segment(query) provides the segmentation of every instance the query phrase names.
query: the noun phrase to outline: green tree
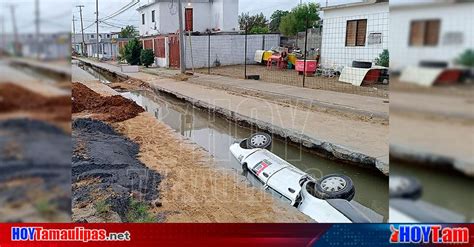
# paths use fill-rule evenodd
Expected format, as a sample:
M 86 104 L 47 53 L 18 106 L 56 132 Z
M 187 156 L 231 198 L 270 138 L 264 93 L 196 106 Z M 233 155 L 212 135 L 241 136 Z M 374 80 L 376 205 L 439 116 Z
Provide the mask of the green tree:
M 124 57 L 129 65 L 139 65 L 140 63 L 140 57 L 142 48 L 142 44 L 138 38 L 134 38 L 128 42 L 125 46 L 124 53 Z
M 313 3 L 307 3 L 305 4 L 301 4 L 291 10 L 291 12 L 283 17 L 282 18 L 280 24 L 280 32 L 288 36 L 293 36 L 300 32 L 304 31 L 308 28 L 315 28 L 319 27 L 319 22 L 320 18 L 318 8 L 319 10 L 319 4 Z
M 252 30 L 252 28 L 259 27 L 261 28 L 268 27 L 268 21 L 264 15 L 262 13 L 254 15 L 250 15 L 249 13 L 242 13 L 239 17 L 239 25 L 241 30 L 245 30 L 246 26 L 248 27 L 248 30 Z
M 455 62 L 458 64 L 463 65 L 469 67 L 474 67 L 474 50 L 472 49 L 467 49 L 457 58 Z
M 135 27 L 131 25 L 127 25 L 126 27 L 121 29 L 121 31 L 119 35 L 120 38 L 134 38 L 139 36 L 139 34 Z
M 276 10 L 271 16 L 270 18 L 270 22 L 269 27 L 270 31 L 274 32 L 278 32 L 281 30 L 279 29 L 282 18 L 290 13 L 289 11 Z
M 379 57 L 375 59 L 375 64 L 380 66 L 389 67 L 389 51 L 386 49 L 385 48 L 381 54 L 379 54 Z
M 143 49 L 145 50 L 141 50 L 140 58 L 141 64 L 142 64 L 146 67 L 154 63 L 154 57 L 155 59 L 154 53 L 152 49 Z

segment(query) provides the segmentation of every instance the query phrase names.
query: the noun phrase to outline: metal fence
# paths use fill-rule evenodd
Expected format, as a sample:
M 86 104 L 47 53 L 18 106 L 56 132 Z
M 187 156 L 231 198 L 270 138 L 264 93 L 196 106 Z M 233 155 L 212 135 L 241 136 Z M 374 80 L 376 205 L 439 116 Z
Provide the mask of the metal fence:
M 388 97 L 389 84 L 388 69 L 388 57 L 384 58 L 381 54 L 388 49 L 389 21 L 388 12 L 362 14 L 350 16 L 325 16 L 322 27 L 310 28 L 294 37 L 282 37 L 278 34 L 250 34 L 246 32 L 238 35 L 220 34 L 210 34 L 186 37 L 186 63 L 188 68 L 194 68 L 196 72 L 214 74 L 237 78 L 268 82 L 301 87 L 378 97 Z

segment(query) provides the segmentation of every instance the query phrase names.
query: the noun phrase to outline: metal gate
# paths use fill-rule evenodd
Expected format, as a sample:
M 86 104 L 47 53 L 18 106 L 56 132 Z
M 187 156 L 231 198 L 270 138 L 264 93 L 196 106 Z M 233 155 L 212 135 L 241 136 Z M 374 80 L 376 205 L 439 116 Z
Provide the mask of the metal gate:
M 175 35 L 171 36 L 169 36 L 169 59 L 170 67 L 179 68 L 180 66 L 180 54 L 179 41 L 179 37 Z

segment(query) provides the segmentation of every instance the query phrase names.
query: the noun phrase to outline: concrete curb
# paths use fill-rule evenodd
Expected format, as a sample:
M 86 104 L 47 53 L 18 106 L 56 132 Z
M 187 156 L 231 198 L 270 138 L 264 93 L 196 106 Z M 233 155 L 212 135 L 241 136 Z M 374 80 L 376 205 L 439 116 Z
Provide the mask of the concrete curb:
M 390 144 L 390 156 L 396 159 L 407 162 L 412 162 L 424 165 L 430 167 L 443 168 L 447 170 L 454 170 L 462 173 L 467 176 L 474 177 L 474 163 L 473 161 L 458 159 L 460 158 L 451 157 L 439 154 L 432 153 L 406 146 L 394 144 Z
M 246 93 L 251 92 L 259 95 L 259 97 L 270 100 L 274 100 L 274 96 L 284 100 L 286 104 L 289 103 L 296 106 L 301 105 L 308 108 L 323 108 L 330 109 L 338 111 L 342 113 L 350 113 L 363 116 L 374 118 L 378 118 L 384 120 L 389 120 L 389 114 L 385 113 L 375 112 L 377 113 L 352 108 L 348 106 L 329 103 L 321 101 L 315 100 L 308 100 L 308 99 L 295 96 L 291 96 L 284 94 L 280 94 L 271 92 L 252 89 L 250 88 L 218 84 L 220 83 L 206 82 L 196 81 L 191 79 L 189 82 L 195 84 L 209 87 L 219 89 L 227 90 L 236 93 Z

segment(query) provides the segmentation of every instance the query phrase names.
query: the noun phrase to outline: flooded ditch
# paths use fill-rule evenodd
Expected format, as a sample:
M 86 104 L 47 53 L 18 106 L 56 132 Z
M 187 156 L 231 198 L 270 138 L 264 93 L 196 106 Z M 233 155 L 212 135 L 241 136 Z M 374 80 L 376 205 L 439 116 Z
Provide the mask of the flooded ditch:
M 448 209 L 461 214 L 466 217 L 467 222 L 474 222 L 474 212 L 473 208 L 474 202 L 474 179 L 454 171 L 448 171 L 433 169 L 416 164 L 412 164 L 405 162 L 391 160 L 391 174 L 404 175 L 408 175 L 417 179 L 422 184 L 422 195 L 420 199 L 440 207 Z
M 224 118 L 217 114 L 195 107 L 189 103 L 158 91 L 138 90 L 140 91 L 122 92 L 123 96 L 133 100 L 156 118 L 170 126 L 176 131 L 201 146 L 215 157 L 216 163 L 223 168 L 231 169 L 242 175 L 241 167 L 229 151 L 229 146 L 236 141 L 246 138 L 256 130 L 251 127 L 243 126 Z M 355 200 L 381 214 L 387 219 L 388 213 L 388 178 L 378 172 L 320 157 L 303 146 L 275 136 L 272 149 L 274 153 L 316 178 L 333 173 L 345 174 L 353 180 L 356 190 Z M 101 82 L 105 83 L 119 81 L 112 74 L 103 72 L 87 66 L 80 66 L 86 71 L 97 78 L 102 77 Z M 262 185 L 252 177 L 247 176 L 249 182 L 257 186 Z

